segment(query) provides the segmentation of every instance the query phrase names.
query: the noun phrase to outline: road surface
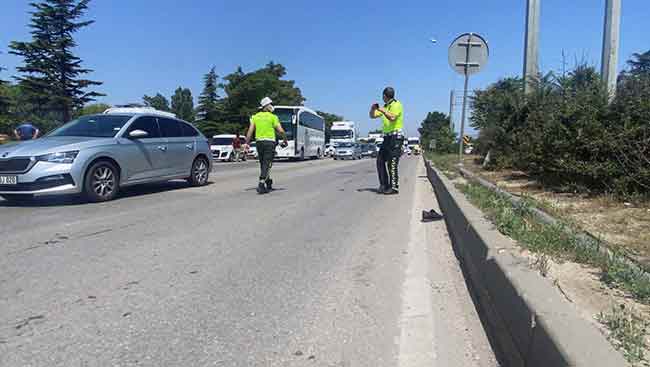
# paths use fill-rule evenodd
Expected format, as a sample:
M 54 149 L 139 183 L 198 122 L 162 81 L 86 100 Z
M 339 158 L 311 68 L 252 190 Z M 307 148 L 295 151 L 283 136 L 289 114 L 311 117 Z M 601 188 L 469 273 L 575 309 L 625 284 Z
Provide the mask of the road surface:
M 262 197 L 255 193 L 257 167 L 255 163 L 217 164 L 209 186 L 190 189 L 182 182 L 129 189 L 118 201 L 88 205 L 73 199 L 52 199 L 28 206 L 11 206 L 0 199 L 0 366 L 458 366 L 493 366 L 497 365 L 471 301 L 449 241 L 444 222 L 419 223 L 420 210 L 438 208 L 419 158 L 407 158 L 401 162 L 402 188 L 399 196 L 381 196 L 372 191 L 377 185 L 374 160 L 343 162 L 330 160 L 275 164 L 274 171 L 276 191 Z

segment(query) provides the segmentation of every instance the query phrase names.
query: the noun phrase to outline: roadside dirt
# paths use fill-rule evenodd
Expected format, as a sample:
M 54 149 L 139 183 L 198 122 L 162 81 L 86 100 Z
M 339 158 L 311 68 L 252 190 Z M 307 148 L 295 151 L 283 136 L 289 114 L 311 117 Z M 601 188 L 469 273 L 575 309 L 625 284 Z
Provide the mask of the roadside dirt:
M 544 188 L 536 181 L 523 172 L 510 170 L 488 171 L 482 169 L 480 165 L 476 163 L 478 156 L 467 156 L 464 162 L 466 168 L 515 195 L 525 195 L 534 199 L 541 204 L 541 208 L 554 216 L 563 218 L 575 224 L 585 231 L 608 242 L 612 247 L 626 252 L 631 257 L 650 270 L 650 202 L 631 203 L 621 202 L 609 196 L 590 196 L 582 194 L 564 193 L 555 192 Z

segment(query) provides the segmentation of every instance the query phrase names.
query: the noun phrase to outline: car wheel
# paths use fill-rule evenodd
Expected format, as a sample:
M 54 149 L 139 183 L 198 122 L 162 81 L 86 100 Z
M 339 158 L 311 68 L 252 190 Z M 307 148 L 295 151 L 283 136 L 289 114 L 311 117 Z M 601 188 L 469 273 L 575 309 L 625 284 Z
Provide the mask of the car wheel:
M 193 162 L 191 171 L 191 175 L 188 180 L 192 186 L 203 186 L 207 184 L 209 176 L 209 165 L 206 159 L 202 157 L 198 157 Z
M 84 183 L 84 194 L 87 199 L 92 202 L 100 202 L 109 201 L 115 198 L 119 191 L 119 172 L 117 167 L 112 162 L 104 160 L 96 162 L 87 170 Z
M 304 147 L 303 149 L 302 147 L 300 157 L 300 161 L 304 161 L 305 159 Z
M 2 194 L 4 195 L 0 195 L 2 198 L 11 203 L 27 203 L 33 200 L 34 199 L 34 195 L 30 194 Z

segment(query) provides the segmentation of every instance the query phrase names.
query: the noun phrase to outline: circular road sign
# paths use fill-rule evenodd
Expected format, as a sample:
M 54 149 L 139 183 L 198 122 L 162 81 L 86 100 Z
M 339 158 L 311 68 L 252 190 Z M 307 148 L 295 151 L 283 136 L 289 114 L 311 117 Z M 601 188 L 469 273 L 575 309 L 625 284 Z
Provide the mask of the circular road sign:
M 489 48 L 487 43 L 483 37 L 475 33 L 466 33 L 456 38 L 449 47 L 449 63 L 452 69 L 462 75 L 469 75 L 478 73 L 487 64 L 489 53 Z

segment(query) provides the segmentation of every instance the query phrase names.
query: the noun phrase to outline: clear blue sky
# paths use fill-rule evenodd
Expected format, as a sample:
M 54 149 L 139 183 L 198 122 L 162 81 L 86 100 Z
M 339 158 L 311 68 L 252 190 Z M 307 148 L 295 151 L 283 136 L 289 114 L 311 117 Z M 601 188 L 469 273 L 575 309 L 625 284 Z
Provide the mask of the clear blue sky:
M 160 92 L 169 97 L 177 86 L 190 87 L 195 97 L 201 92 L 203 76 L 213 64 L 221 77 L 241 65 L 246 71 L 261 67 L 271 60 L 283 64 L 301 89 L 309 107 L 340 114 L 359 123 L 363 132 L 379 126 L 367 117 L 368 105 L 378 100 L 384 86 L 393 85 L 404 105 L 407 129 L 413 135 L 428 110 L 448 111 L 449 90 L 462 88 L 462 78 L 451 71 L 447 62 L 447 47 L 456 35 L 466 32 L 482 33 L 491 46 L 491 58 L 486 70 L 471 80 L 471 88 L 481 88 L 503 76 L 521 74 L 522 65 L 525 0 L 469 0 L 463 3 L 456 1 L 349 1 L 335 0 L 324 2 L 297 0 L 286 1 L 166 0 L 93 0 L 87 16 L 97 22 L 78 34 L 78 53 L 85 61 L 84 65 L 96 71 L 90 76 L 105 83 L 98 90 L 108 95 L 100 101 L 113 104 L 140 101 L 142 95 Z M 605 0 L 542 0 L 541 66 L 545 71 L 561 69 L 563 50 L 571 64 L 580 59 L 599 66 Z M 6 52 L 10 40 L 28 40 L 28 0 L 3 0 L 0 24 L 0 65 L 9 68 L 2 75 L 6 80 L 20 60 Z M 632 53 L 650 49 L 647 33 L 647 21 L 650 17 L 649 0 L 623 0 L 623 9 L 620 69 Z M 428 39 L 434 36 L 440 40 L 438 45 L 431 44 Z

